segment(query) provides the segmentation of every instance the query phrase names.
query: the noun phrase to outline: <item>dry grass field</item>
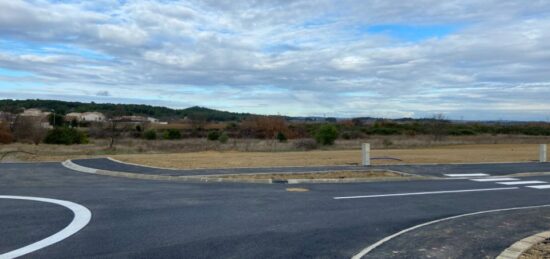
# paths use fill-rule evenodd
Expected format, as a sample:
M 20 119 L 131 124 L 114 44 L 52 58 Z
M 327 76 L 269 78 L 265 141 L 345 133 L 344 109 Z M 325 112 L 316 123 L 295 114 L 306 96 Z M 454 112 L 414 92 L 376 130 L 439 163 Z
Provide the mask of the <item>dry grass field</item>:
M 212 151 L 187 153 L 153 154 L 116 155 L 112 158 L 127 162 L 159 167 L 176 168 L 213 168 L 246 167 L 293 166 L 338 165 L 355 165 L 361 162 L 361 150 L 326 150 L 324 151 L 290 152 L 236 152 L 232 151 L 224 152 Z M 408 163 L 459 163 L 532 161 L 538 159 L 538 146 L 531 144 L 497 144 L 495 145 L 456 145 L 427 148 L 401 149 L 374 149 L 371 153 L 371 157 L 389 157 L 401 159 L 403 161 L 381 160 L 373 160 L 373 164 Z
M 161 140 L 151 141 L 136 139 L 120 139 L 114 149 L 108 149 L 108 140 L 93 140 L 92 144 L 67 146 L 61 145 L 41 145 L 20 144 L 0 145 L 0 162 L 39 161 L 62 161 L 66 159 L 110 156 L 123 161 L 159 167 L 182 168 L 258 167 L 277 166 L 347 165 L 354 165 L 360 163 L 360 143 L 369 142 L 373 146 L 372 157 L 394 157 L 403 161 L 373 160 L 373 164 L 406 163 L 455 163 L 532 161 L 538 159 L 538 150 L 537 143 L 550 143 L 549 137 L 512 136 L 478 136 L 449 137 L 442 141 L 435 142 L 428 136 L 409 137 L 405 136 L 377 136 L 361 140 L 338 140 L 335 145 L 311 151 L 299 151 L 293 145 L 293 141 L 282 143 L 266 140 L 231 140 L 225 144 L 204 139 L 186 139 L 170 141 Z M 12 151 L 23 151 L 26 153 L 12 153 Z

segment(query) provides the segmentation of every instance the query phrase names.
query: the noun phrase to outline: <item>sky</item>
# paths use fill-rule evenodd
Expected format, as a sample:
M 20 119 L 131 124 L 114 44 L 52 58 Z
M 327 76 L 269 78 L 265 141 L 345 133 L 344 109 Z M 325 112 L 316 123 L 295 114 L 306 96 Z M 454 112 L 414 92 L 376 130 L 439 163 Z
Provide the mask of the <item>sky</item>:
M 91 102 L 138 103 L 180 108 L 198 105 L 228 111 L 301 116 L 357 117 L 366 116 L 394 118 L 405 117 L 421 118 L 441 114 L 452 119 L 477 120 L 550 120 L 550 0 L 515 1 L 505 0 L 420 0 L 398 1 L 376 0 L 186 0 L 99 0 L 89 1 L 67 0 L 0 0 L 0 99 L 51 99 Z

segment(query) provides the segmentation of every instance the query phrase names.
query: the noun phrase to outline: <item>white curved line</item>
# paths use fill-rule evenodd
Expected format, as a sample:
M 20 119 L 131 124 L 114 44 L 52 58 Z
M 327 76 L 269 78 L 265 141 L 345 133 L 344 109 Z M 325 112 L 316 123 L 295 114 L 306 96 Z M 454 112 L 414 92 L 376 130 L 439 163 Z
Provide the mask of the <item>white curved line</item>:
M 7 199 L 24 200 L 37 201 L 55 204 L 68 208 L 74 213 L 74 218 L 70 224 L 60 231 L 46 238 L 26 246 L 0 255 L 0 259 L 9 259 L 19 257 L 59 242 L 74 234 L 86 226 L 91 219 L 91 212 L 85 207 L 81 205 L 68 201 L 53 199 L 36 197 L 18 196 L 14 196 L 0 195 L 0 199 Z
M 464 214 L 459 215 L 440 219 L 428 222 L 414 226 L 398 232 L 392 235 L 386 237 L 371 245 L 364 249 L 360 252 L 352 257 L 352 259 L 359 259 L 363 257 L 376 248 L 380 246 L 386 242 L 394 238 L 403 234 L 422 227 L 440 222 L 454 219 L 464 217 L 488 213 L 498 212 L 516 210 L 537 208 L 550 207 L 550 203 L 545 205 L 531 206 L 521 207 L 517 207 L 501 209 L 490 210 L 477 212 Z

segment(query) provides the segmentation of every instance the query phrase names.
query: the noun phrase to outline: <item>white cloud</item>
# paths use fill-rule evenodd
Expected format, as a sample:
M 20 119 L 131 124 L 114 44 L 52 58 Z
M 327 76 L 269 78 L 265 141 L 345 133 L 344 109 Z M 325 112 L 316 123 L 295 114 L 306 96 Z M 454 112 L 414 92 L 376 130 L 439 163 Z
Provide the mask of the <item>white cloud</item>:
M 95 95 L 107 87 L 111 98 L 129 98 L 125 91 L 132 89 L 132 97 L 139 101 L 154 97 L 167 102 L 175 101 L 228 108 L 237 111 L 271 113 L 308 114 L 410 116 L 445 111 L 455 115 L 468 108 L 483 109 L 485 118 L 506 108 L 518 115 L 521 110 L 536 111 L 529 116 L 544 118 L 550 110 L 546 104 L 550 96 L 550 30 L 550 3 L 546 1 L 438 1 L 434 0 L 396 1 L 323 0 L 273 1 L 176 1 L 132 0 L 73 1 L 21 0 L 0 1 L 0 57 L 0 67 L 31 72 L 33 76 L 20 78 L 21 84 L 41 82 L 40 93 Z M 460 28 L 448 34 L 422 40 L 408 41 L 368 32 L 365 27 L 379 24 L 422 25 L 447 25 Z M 276 90 L 266 92 L 266 86 Z M 25 46 L 13 47 L 14 42 Z M 220 100 L 212 101 L 213 95 Z

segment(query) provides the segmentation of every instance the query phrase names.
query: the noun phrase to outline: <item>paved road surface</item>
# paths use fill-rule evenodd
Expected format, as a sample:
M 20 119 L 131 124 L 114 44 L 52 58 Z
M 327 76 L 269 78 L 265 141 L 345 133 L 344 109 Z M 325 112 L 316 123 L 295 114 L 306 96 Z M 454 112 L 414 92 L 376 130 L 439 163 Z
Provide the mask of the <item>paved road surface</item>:
M 310 192 L 298 193 L 284 190 L 290 185 L 276 184 L 189 183 L 139 180 L 85 174 L 72 171 L 56 163 L 35 164 L 0 164 L 0 195 L 34 196 L 72 201 L 88 208 L 93 213 L 91 222 L 76 234 L 60 242 L 30 254 L 28 258 L 279 258 L 348 258 L 377 241 L 400 230 L 431 220 L 478 211 L 532 205 L 550 204 L 550 189 L 536 189 L 528 186 L 546 186 L 550 181 L 550 176 L 526 177 L 519 180 L 532 183 L 502 184 L 518 180 L 480 182 L 471 180 L 420 181 L 343 184 L 316 184 L 291 186 L 309 188 Z M 53 234 L 72 220 L 71 213 L 63 208 L 47 204 L 0 199 L 0 254 L 7 252 Z M 494 256 L 519 238 L 513 235 L 495 240 L 489 236 L 480 239 L 484 247 L 483 256 Z M 432 246 L 455 246 L 450 251 L 461 251 L 467 255 L 479 247 L 465 247 L 445 239 L 427 241 Z M 535 217 L 522 222 L 525 231 L 518 234 L 539 231 L 541 226 Z M 372 253 L 384 253 L 392 249 L 392 241 L 376 249 Z M 483 226 L 478 231 L 499 231 L 493 225 Z
M 304 167 L 245 168 L 217 169 L 172 170 L 160 169 L 132 165 L 120 163 L 104 158 L 99 158 L 95 159 L 88 159 L 72 160 L 76 164 L 97 169 L 147 174 L 168 175 L 174 176 L 189 175 L 208 175 L 225 174 L 248 173 L 285 173 L 308 172 L 313 172 L 335 170 L 357 170 L 369 168 L 380 169 L 387 169 L 428 176 L 446 176 L 443 174 L 478 173 L 486 173 L 494 175 L 500 175 L 529 172 L 550 172 L 550 164 L 546 163 L 512 163 L 490 164 L 465 164 L 443 165 L 399 165 L 377 166 L 364 167 L 362 166 L 326 166 Z

